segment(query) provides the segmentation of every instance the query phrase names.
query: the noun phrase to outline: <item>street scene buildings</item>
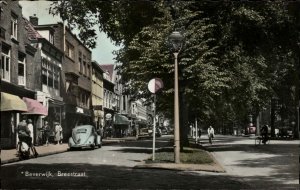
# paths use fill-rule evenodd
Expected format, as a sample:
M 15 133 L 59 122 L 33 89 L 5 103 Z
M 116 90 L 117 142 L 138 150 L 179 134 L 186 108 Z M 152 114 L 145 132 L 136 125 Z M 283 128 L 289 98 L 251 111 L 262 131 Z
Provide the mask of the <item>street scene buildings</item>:
M 22 8 L 17 2 L 9 1 L 1 1 L 1 98 L 1 102 L 5 104 L 7 103 L 9 107 L 1 110 L 1 146 L 4 148 L 11 148 L 16 147 L 17 141 L 17 136 L 15 128 L 21 119 L 21 115 L 25 115 L 34 120 L 34 143 L 39 144 L 38 139 L 39 131 L 43 126 L 46 120 L 52 129 L 50 139 L 54 138 L 54 122 L 60 122 L 63 128 L 63 138 L 66 143 L 71 134 L 71 130 L 76 126 L 82 124 L 92 124 L 102 131 L 105 131 L 104 135 L 111 137 L 120 137 L 133 135 L 133 129 L 137 121 L 147 124 L 147 119 L 146 106 L 137 101 L 130 101 L 127 95 L 122 94 L 121 76 L 117 75 L 116 65 L 112 64 L 99 64 L 96 60 L 92 60 L 91 50 L 84 45 L 63 23 L 52 23 L 40 25 L 38 17 L 33 14 L 28 20 L 22 14 Z M 141 113 L 140 117 L 136 121 L 131 117 L 137 113 Z M 27 108 L 19 110 L 18 105 L 26 103 Z
M 1 186 L 5 189 L 57 188 L 126 189 L 299 189 L 300 63 L 299 55 L 300 45 L 300 2 L 294 1 L 168 1 L 48 1 L 25 2 L 8 0 L 0 0 L 0 46 L 1 138 Z M 110 61 L 104 61 L 97 56 L 109 47 L 103 41 L 107 40 L 119 49 L 109 52 L 115 57 Z M 96 46 L 103 42 L 104 46 Z

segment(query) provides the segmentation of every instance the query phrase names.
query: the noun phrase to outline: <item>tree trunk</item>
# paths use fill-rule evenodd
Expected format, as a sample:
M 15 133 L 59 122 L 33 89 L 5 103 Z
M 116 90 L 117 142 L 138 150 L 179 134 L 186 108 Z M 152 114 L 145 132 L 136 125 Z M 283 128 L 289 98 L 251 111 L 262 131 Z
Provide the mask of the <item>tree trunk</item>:
M 184 94 L 183 94 L 181 90 L 179 95 L 179 99 L 180 121 L 180 150 L 182 151 L 184 146 L 189 146 L 188 135 L 188 122 L 187 117 L 188 119 L 188 113 L 187 106 L 186 106 Z

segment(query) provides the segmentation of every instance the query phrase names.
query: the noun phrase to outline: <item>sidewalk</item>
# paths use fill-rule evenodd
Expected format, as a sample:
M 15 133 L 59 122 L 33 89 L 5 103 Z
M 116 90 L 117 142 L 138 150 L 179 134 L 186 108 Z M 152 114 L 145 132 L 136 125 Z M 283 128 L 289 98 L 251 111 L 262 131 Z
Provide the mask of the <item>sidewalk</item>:
M 44 156 L 60 153 L 68 151 L 69 148 L 67 143 L 64 143 L 59 145 L 51 144 L 47 145 L 49 146 L 36 146 L 36 149 L 39 155 L 39 157 Z M 8 150 L 1 150 L 1 165 L 9 163 L 16 162 L 20 160 L 17 156 L 17 152 L 16 149 L 10 149 Z M 132 141 L 137 139 L 134 137 L 127 137 L 125 138 L 111 138 L 103 139 L 102 144 L 104 146 L 108 144 L 124 142 L 125 141 Z

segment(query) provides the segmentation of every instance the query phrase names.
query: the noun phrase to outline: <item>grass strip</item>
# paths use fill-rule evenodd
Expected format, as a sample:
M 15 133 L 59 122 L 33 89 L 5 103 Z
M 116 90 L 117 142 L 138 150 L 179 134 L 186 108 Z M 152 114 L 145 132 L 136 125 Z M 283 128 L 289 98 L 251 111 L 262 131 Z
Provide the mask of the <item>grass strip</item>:
M 210 155 L 204 150 L 196 148 L 184 147 L 184 148 L 180 153 L 180 159 L 181 163 L 190 164 L 210 164 L 214 162 Z M 174 163 L 174 149 L 172 148 L 165 148 L 158 150 L 155 154 L 155 159 L 153 162 L 152 157 L 147 160 L 146 159 L 146 163 Z

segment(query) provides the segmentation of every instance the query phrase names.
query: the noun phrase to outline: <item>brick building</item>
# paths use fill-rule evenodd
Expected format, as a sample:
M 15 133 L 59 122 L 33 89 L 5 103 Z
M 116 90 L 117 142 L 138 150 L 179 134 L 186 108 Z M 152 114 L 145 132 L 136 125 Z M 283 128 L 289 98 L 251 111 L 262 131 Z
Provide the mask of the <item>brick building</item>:
M 46 121 L 48 121 L 49 125 L 52 129 L 51 130 L 51 135 L 53 135 L 54 129 L 54 122 L 56 121 L 62 123 L 62 115 L 63 107 L 64 103 L 61 94 L 61 73 L 63 52 L 54 46 L 53 36 L 54 30 L 52 27 L 38 27 L 38 17 L 32 16 L 29 21 L 24 18 L 25 27 L 28 32 L 28 38 L 32 46 L 33 46 L 37 49 L 34 60 L 36 69 L 38 71 L 35 78 L 35 83 L 40 86 L 37 92 L 37 100 L 42 103 L 48 110 L 48 116 L 41 119 L 41 126 Z
M 97 129 L 102 128 L 104 125 L 104 120 L 103 101 L 104 92 L 103 79 L 103 74 L 104 72 L 96 61 L 92 61 L 92 100 L 93 118 L 94 123 Z
M 40 89 L 41 86 L 36 81 L 36 76 L 39 71 L 35 66 L 34 57 L 37 49 L 30 44 L 22 15 L 22 8 L 17 1 L 0 1 L 0 47 L 1 57 L 0 61 L 1 93 L 1 148 L 10 148 L 15 147 L 17 142 L 16 127 L 21 118 L 22 114 L 33 120 L 34 129 L 33 136 L 35 136 L 35 130 L 37 126 L 41 115 L 47 115 L 47 110 L 36 100 L 36 91 Z
M 54 43 L 52 44 L 63 53 L 62 62 L 62 69 L 60 81 L 60 95 L 62 96 L 64 104 L 62 112 L 61 123 L 63 128 L 64 138 L 65 142 L 71 136 L 71 132 L 74 127 L 79 124 L 87 124 L 92 123 L 91 96 L 91 51 L 62 23 L 53 24 L 39 25 L 35 24 L 35 29 L 39 31 L 44 31 L 40 34 L 49 36 L 49 41 Z M 47 30 L 47 28 L 52 28 L 51 30 Z

